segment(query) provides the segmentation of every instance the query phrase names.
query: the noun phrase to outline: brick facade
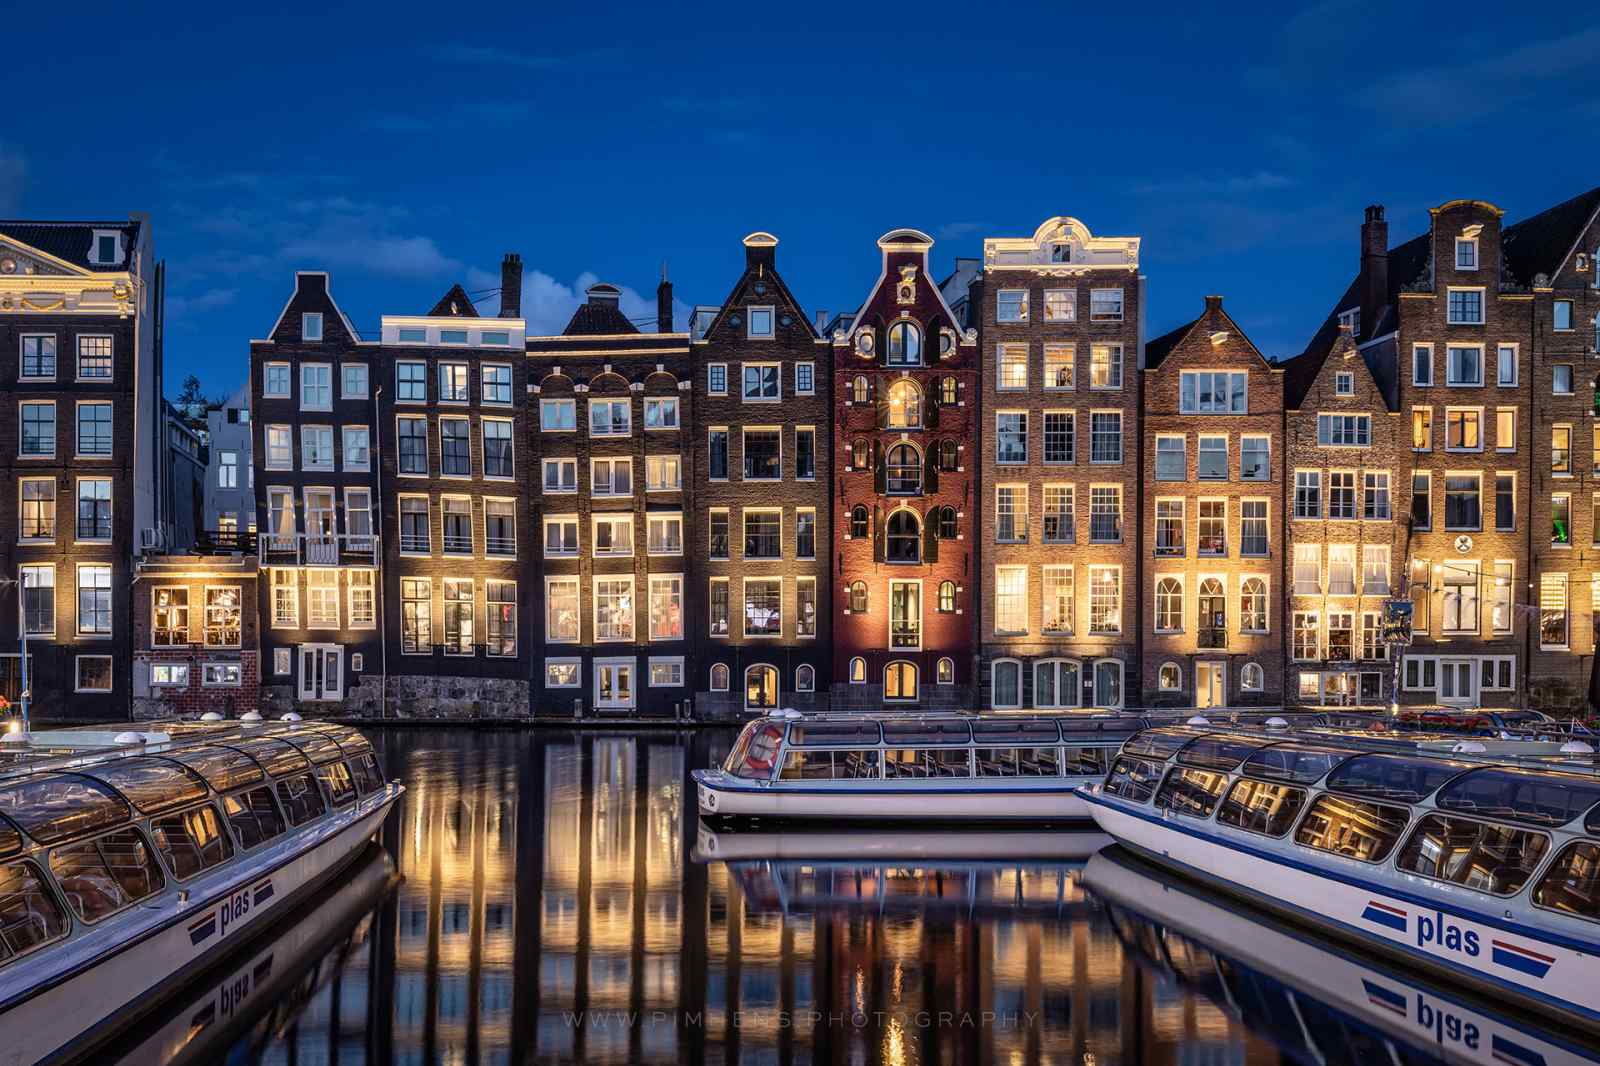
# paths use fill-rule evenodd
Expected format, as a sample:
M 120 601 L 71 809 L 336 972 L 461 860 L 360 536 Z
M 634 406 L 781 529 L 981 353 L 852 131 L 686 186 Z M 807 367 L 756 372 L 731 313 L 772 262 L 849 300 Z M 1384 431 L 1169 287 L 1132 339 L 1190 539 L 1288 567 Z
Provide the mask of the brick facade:
M 259 708 L 259 620 L 257 602 L 258 571 L 255 556 L 246 554 L 148 556 L 140 564 L 132 593 L 133 671 L 133 718 L 142 719 L 193 716 L 215 711 L 231 717 Z

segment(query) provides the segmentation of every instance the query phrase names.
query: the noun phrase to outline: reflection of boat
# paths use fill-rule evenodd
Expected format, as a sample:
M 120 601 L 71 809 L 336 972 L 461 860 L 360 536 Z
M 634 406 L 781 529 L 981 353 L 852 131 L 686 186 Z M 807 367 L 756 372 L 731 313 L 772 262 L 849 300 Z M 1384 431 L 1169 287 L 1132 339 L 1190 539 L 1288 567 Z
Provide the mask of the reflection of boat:
M 62 770 L 45 763 L 0 783 L 0 1030 L 15 1037 L 7 1050 L 18 1062 L 86 1052 L 170 995 L 197 973 L 230 953 L 343 870 L 372 838 L 404 789 L 383 781 L 371 745 L 352 728 L 308 724 L 219 731 L 159 746 L 159 754 L 119 754 L 96 761 L 75 758 Z
M 388 853 L 371 845 L 346 878 L 321 897 L 306 902 L 283 921 L 281 930 L 245 957 L 229 961 L 197 979 L 154 1016 L 119 1037 L 116 1046 L 130 1048 L 117 1059 L 119 1066 L 168 1066 L 216 1061 L 243 1035 L 269 1015 L 281 1022 L 292 1016 L 314 990 L 338 971 L 338 965 L 321 965 L 327 960 L 341 961 L 368 938 L 374 910 L 396 881 L 394 867 Z
M 1545 1009 L 1592 1026 L 1600 1024 L 1600 775 L 1583 760 L 1494 758 L 1464 754 L 1449 758 L 1423 751 L 1342 742 L 1335 736 L 1300 737 L 1163 728 L 1142 733 L 1127 742 L 1102 786 L 1083 790 L 1098 825 L 1121 843 L 1299 921 L 1309 921 L 1521 1004 Z
M 1496 1006 L 1430 982 L 1401 968 L 1345 950 L 1329 939 L 1261 915 L 1242 915 L 1230 899 L 1185 882 L 1169 883 L 1158 869 L 1117 848 L 1091 858 L 1082 879 L 1092 895 L 1110 909 L 1112 923 L 1127 948 L 1145 962 L 1239 1015 L 1244 1024 L 1276 1043 L 1288 1061 L 1325 1066 L 1379 1063 L 1563 1064 L 1600 1063 L 1600 1052 L 1585 1049 Z
M 826 860 L 851 859 L 872 862 L 940 860 L 1025 859 L 1081 862 L 1112 841 L 1107 835 L 1094 831 L 1027 832 L 1014 830 L 905 832 L 858 829 L 770 832 L 740 830 L 720 832 L 701 824 L 693 857 L 699 862 L 763 859 L 780 860 Z

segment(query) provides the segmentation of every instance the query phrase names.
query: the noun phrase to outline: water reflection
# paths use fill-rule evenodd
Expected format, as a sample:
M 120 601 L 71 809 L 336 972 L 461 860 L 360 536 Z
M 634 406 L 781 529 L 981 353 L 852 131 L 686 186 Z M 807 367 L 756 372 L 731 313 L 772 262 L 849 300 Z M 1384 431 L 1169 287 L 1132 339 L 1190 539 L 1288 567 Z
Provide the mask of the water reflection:
M 1104 908 L 1084 887 L 1083 864 L 1099 840 L 968 840 L 953 858 L 935 858 L 938 848 L 865 858 L 837 839 L 809 858 L 814 842 L 716 834 L 724 855 L 692 856 L 706 842 L 697 827 L 687 773 L 724 755 L 731 734 L 600 736 L 552 732 L 406 729 L 383 734 L 385 766 L 411 790 L 384 832 L 403 882 L 370 919 L 371 934 L 307 984 L 297 1013 L 276 1010 L 235 1046 L 231 1060 L 243 1063 L 761 1063 L 1075 1063 L 1079 1064 L 1276 1063 L 1278 1051 L 1172 973 L 1132 964 Z

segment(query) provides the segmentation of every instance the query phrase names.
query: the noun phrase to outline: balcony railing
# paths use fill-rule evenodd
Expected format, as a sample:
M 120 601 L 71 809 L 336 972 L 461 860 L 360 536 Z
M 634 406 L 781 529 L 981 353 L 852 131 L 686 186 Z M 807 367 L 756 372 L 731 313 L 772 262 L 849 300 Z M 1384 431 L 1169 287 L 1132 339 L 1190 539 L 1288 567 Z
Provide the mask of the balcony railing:
M 373 535 L 329 534 L 280 534 L 262 533 L 257 535 L 257 549 L 261 566 L 378 566 L 378 538 Z
M 1227 632 L 1225 628 L 1215 627 L 1201 627 L 1198 632 L 1198 646 L 1203 649 L 1214 650 L 1227 648 Z

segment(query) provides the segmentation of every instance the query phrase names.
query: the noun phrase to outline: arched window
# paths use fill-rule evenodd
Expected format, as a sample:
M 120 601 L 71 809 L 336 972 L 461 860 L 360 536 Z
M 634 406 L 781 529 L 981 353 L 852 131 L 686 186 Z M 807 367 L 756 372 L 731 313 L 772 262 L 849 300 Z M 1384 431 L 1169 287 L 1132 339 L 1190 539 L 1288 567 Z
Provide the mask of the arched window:
M 850 585 L 850 612 L 855 613 L 865 613 L 868 609 L 868 595 L 866 583 L 858 579 Z
M 955 681 L 955 672 L 953 659 L 947 657 L 938 659 L 936 667 L 936 683 L 940 685 L 953 685 Z
M 866 506 L 857 504 L 852 510 L 850 521 L 850 534 L 853 539 L 866 538 L 869 534 L 869 518 Z
M 886 666 L 884 676 L 884 699 L 891 700 L 913 701 L 919 698 L 917 666 L 909 661 L 893 661 Z
M 870 401 L 868 379 L 864 376 L 859 375 L 854 378 L 852 388 L 852 400 L 855 404 L 864 405 Z
M 863 657 L 855 657 L 849 661 L 849 684 L 866 684 L 866 663 Z
M 797 692 L 813 692 L 815 685 L 815 670 L 810 664 L 802 664 L 796 668 L 795 687 Z
M 957 513 L 955 507 L 946 505 L 940 509 L 938 519 L 938 534 L 941 539 L 954 540 L 958 534 Z
M 913 511 L 902 509 L 893 513 L 888 520 L 885 548 L 886 561 L 898 563 L 914 563 L 920 561 L 922 541 L 920 521 Z
M 888 391 L 887 427 L 892 429 L 917 428 L 921 426 L 923 421 L 921 392 L 915 382 L 908 378 L 901 378 L 891 384 Z
M 728 665 L 720 663 L 711 666 L 709 687 L 711 691 L 719 691 L 724 692 L 729 690 L 730 677 Z
M 1101 659 L 1094 664 L 1094 706 L 1109 708 L 1122 706 L 1123 675 L 1123 664 L 1119 659 Z
M 1164 577 L 1157 580 L 1155 598 L 1155 627 L 1157 631 L 1178 631 L 1182 629 L 1183 605 L 1183 591 L 1180 579 L 1173 577 Z
M 1257 577 L 1247 577 L 1241 582 L 1240 629 L 1246 632 L 1265 632 L 1267 628 L 1267 594 L 1265 581 Z
M 992 687 L 991 706 L 996 709 L 1019 708 L 1022 704 L 1021 680 L 1022 668 L 1020 661 L 1013 659 L 1000 659 L 992 662 Z
M 854 470 L 865 470 L 869 468 L 869 445 L 865 439 L 856 439 L 851 445 L 851 465 Z
M 952 376 L 945 376 L 940 381 L 939 403 L 943 406 L 955 406 L 958 402 L 958 386 L 957 379 Z
M 949 358 L 954 354 L 956 346 L 956 337 L 954 332 L 947 328 L 941 328 L 939 335 L 939 353 L 941 358 Z
M 764 663 L 747 668 L 745 678 L 745 706 L 747 710 L 758 711 L 774 710 L 778 707 L 779 685 L 779 675 L 776 667 Z
M 1264 671 L 1259 664 L 1251 662 L 1246 664 L 1241 668 L 1240 681 L 1241 690 L 1247 692 L 1261 692 L 1264 687 Z
M 887 455 L 885 475 L 885 488 L 890 495 L 920 495 L 922 487 L 922 459 L 915 446 L 907 442 L 901 442 L 891 447 Z
M 1198 595 L 1199 647 L 1209 649 L 1221 649 L 1227 646 L 1227 633 L 1226 599 L 1222 582 L 1219 578 L 1206 578 L 1199 584 Z
M 897 321 L 889 328 L 887 361 L 889 365 L 921 365 L 921 333 L 914 324 L 906 321 Z
M 945 438 L 938 443 L 938 462 L 940 470 L 944 472 L 952 472 L 957 470 L 959 459 L 959 449 L 955 439 Z
M 937 608 L 940 613 L 954 613 L 956 605 L 956 587 L 953 581 L 946 580 L 940 583 L 938 590 Z
M 1158 671 L 1158 689 L 1165 693 L 1182 692 L 1182 668 L 1175 662 L 1167 662 L 1162 664 Z
M 1034 663 L 1034 708 L 1053 709 L 1079 706 L 1081 701 L 1081 679 L 1080 664 L 1073 660 L 1045 660 Z

